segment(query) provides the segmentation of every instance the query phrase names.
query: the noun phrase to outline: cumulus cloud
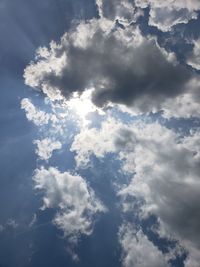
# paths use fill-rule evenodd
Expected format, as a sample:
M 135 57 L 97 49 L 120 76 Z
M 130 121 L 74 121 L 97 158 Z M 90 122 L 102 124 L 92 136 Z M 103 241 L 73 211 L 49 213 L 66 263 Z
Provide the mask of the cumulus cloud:
M 164 104 L 162 109 L 164 112 L 163 111 L 163 116 L 167 118 L 175 117 L 178 118 L 188 118 L 186 119 L 195 118 L 199 118 L 200 116 L 200 100 L 199 87 L 196 87 L 196 89 L 178 96 L 173 99 L 168 99 Z M 199 80 L 196 85 L 199 86 Z
M 49 138 L 46 138 L 42 140 L 34 140 L 33 143 L 37 146 L 36 153 L 40 158 L 41 159 L 46 160 L 50 159 L 54 150 L 58 150 L 62 148 L 62 146 L 61 142 L 57 141 L 55 141 Z
M 77 135 L 71 149 L 77 153 L 76 159 L 79 166 L 87 164 L 92 154 L 98 157 L 102 157 L 107 153 L 116 153 L 116 156 L 122 160 L 124 172 L 133 173 L 133 180 L 126 186 L 122 187 L 119 193 L 124 202 L 123 205 L 126 211 L 132 206 L 129 202 L 129 195 L 144 200 L 144 204 L 141 209 L 141 219 L 152 214 L 156 215 L 159 219 L 167 237 L 177 238 L 189 251 L 191 257 L 192 252 L 200 248 L 200 239 L 197 234 L 199 228 L 200 216 L 199 212 L 200 208 L 198 199 L 200 192 L 199 176 L 200 170 L 199 164 L 200 156 L 200 145 L 199 141 L 200 135 L 199 131 L 194 131 L 188 136 L 183 137 L 176 133 L 162 126 L 157 123 L 147 124 L 141 122 L 133 124 L 125 125 L 114 120 L 110 120 L 103 123 L 101 130 L 89 129 Z
M 193 19 L 197 19 L 198 15 L 198 11 L 200 10 L 200 2 L 197 0 L 175 0 L 177 1 L 171 0 L 162 1 L 152 0 L 135 0 L 135 5 L 141 8 L 145 8 L 148 7 L 150 8 L 149 19 L 149 25 L 154 26 L 155 26 L 159 29 L 165 32 L 171 30 L 173 26 L 174 26 L 181 23 L 188 23 L 189 20 Z
M 61 173 L 58 169 L 51 167 L 48 170 L 43 167 L 36 170 L 34 175 L 35 187 L 37 189 L 44 191 L 43 205 L 43 209 L 48 208 L 56 208 L 59 210 L 56 215 L 54 219 L 54 224 L 65 233 L 63 234 L 68 237 L 71 241 L 76 242 L 81 234 L 90 235 L 93 230 L 93 225 L 96 213 L 105 212 L 106 210 L 102 203 L 97 199 L 93 191 L 82 177 L 77 175 L 73 175 L 68 172 Z
M 27 119 L 30 121 L 34 122 L 37 126 L 39 126 L 43 125 L 48 124 L 50 117 L 51 116 L 47 113 L 36 108 L 28 98 L 23 98 L 21 102 L 21 108 L 25 110 Z
M 132 107 L 141 112 L 148 112 L 154 110 L 160 110 L 165 102 L 178 96 L 191 89 L 188 85 L 194 75 L 186 68 L 177 63 L 174 55 L 167 52 L 159 47 L 155 39 L 148 37 L 143 37 L 137 28 L 129 26 L 124 29 L 119 28 L 110 20 L 104 18 L 99 20 L 94 19 L 88 22 L 83 22 L 62 37 L 60 44 L 51 43 L 49 51 L 45 48 L 38 50 L 36 61 L 31 63 L 25 70 L 24 76 L 26 84 L 35 88 L 39 88 L 53 100 L 59 99 L 63 96 L 69 98 L 75 92 L 81 93 L 89 88 L 93 88 L 92 99 L 95 104 L 100 107 L 105 106 L 109 103 L 123 104 Z
M 191 67 L 197 70 L 200 70 L 200 39 L 196 39 L 198 40 L 194 40 L 193 43 L 194 45 L 193 50 L 189 55 L 187 61 L 188 65 L 193 66 Z
M 96 0 L 96 3 L 98 7 L 99 15 L 102 18 L 107 18 L 114 21 L 117 20 L 122 24 L 125 25 L 131 24 L 129 23 L 134 22 L 138 19 L 138 17 L 143 15 L 143 13 L 141 9 L 136 8 L 133 1 L 129 0 L 118 0 L 114 1 L 102 0 Z
M 90 157 L 93 153 L 96 157 L 100 158 L 104 157 L 106 153 L 116 152 L 116 148 L 113 142 L 118 129 L 123 125 L 116 122 L 116 121 L 110 118 L 106 123 L 103 123 L 101 130 L 94 128 L 88 128 L 82 129 L 80 133 L 76 135 L 73 142 L 71 146 L 71 151 L 76 153 L 75 159 L 76 159 L 77 166 L 82 167 L 86 167 L 90 160 Z
M 117 141 L 117 146 L 122 149 L 124 147 L 132 150 L 131 154 L 124 152 L 122 155 L 126 161 L 125 166 L 128 171 L 135 172 L 134 178 L 128 187 L 123 189 L 119 194 L 126 195 L 132 195 L 144 198 L 146 204 L 143 207 L 143 215 L 151 214 L 155 214 L 160 218 L 163 223 L 165 228 L 184 243 L 188 248 L 190 243 L 199 248 L 200 244 L 200 239 L 196 234 L 199 227 L 199 209 L 198 196 L 200 192 L 199 188 L 199 175 L 200 171 L 199 164 L 199 147 L 197 140 L 199 137 L 199 131 L 188 137 L 181 139 L 171 131 L 164 128 L 158 125 L 148 125 L 150 126 L 139 129 L 138 135 L 133 131 L 121 130 L 121 136 Z
M 200 8 L 200 4 L 198 0 L 169 0 L 165 1 L 151 0 L 117 0 L 113 1 L 105 0 L 96 0 L 99 12 L 99 16 L 113 20 L 117 20 L 125 26 L 131 23 L 136 22 L 139 17 L 144 15 L 143 11 L 145 8 L 149 8 L 149 25 L 154 26 L 164 32 L 171 31 L 173 27 L 178 24 L 184 23 L 188 23 L 191 19 L 197 19 Z
M 123 253 L 123 266 L 126 267 L 165 267 L 169 266 L 164 256 L 161 251 L 159 251 L 157 247 L 150 241 L 149 240 L 145 234 L 140 230 L 135 229 L 132 225 L 128 224 L 123 224 L 120 229 L 119 234 L 119 241 L 121 245 Z

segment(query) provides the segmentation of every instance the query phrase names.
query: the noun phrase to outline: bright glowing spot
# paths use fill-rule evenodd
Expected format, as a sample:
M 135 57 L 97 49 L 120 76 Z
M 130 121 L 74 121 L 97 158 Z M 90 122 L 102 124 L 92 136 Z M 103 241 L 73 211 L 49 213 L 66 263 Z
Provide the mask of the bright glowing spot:
M 67 102 L 67 106 L 80 118 L 84 126 L 88 125 L 90 121 L 87 117 L 89 113 L 96 112 L 97 112 L 100 114 L 104 114 L 104 112 L 96 107 L 92 102 L 91 100 L 91 96 L 93 89 L 90 89 L 83 92 L 81 96 L 76 93 L 74 93 L 73 98 Z

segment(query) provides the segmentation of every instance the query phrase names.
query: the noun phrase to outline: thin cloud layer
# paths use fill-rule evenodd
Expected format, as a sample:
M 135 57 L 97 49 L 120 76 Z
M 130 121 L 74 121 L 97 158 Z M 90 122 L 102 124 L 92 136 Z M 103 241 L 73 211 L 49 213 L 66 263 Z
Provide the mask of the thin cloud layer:
M 65 236 L 69 238 L 73 242 L 77 241 L 81 234 L 90 235 L 93 230 L 93 225 L 96 214 L 101 213 L 106 211 L 106 210 L 102 203 L 96 198 L 93 191 L 82 177 L 77 175 L 73 175 L 68 172 L 61 173 L 58 169 L 51 167 L 49 169 L 41 168 L 36 170 L 34 175 L 35 187 L 36 189 L 44 191 L 43 204 L 43 209 L 50 208 L 57 208 L 58 211 L 54 220 L 54 224 L 63 231 Z

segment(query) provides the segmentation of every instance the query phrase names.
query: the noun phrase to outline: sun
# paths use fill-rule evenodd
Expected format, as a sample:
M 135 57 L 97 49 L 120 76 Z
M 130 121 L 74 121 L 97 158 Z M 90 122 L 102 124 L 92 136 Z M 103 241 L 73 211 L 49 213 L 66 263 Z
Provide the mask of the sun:
M 74 93 L 73 97 L 67 102 L 67 104 L 68 108 L 78 116 L 82 121 L 83 125 L 88 125 L 89 121 L 87 117 L 89 113 L 97 112 L 101 114 L 103 114 L 103 111 L 96 107 L 93 103 L 91 99 L 91 96 L 94 89 L 89 89 L 85 91 L 80 95 L 78 93 Z

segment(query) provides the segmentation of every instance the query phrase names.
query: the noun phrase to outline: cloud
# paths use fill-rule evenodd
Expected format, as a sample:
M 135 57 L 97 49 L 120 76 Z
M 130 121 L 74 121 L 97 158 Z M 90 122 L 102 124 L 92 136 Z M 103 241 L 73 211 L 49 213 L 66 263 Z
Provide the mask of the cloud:
M 141 230 L 139 230 L 135 229 L 131 224 L 123 224 L 120 229 L 119 234 L 119 241 L 121 245 L 123 253 L 123 266 L 126 267 L 133 267 L 131 266 L 138 267 L 169 267 L 165 258 L 161 251 L 158 250 L 151 241 L 149 241 L 146 235 L 145 236 Z
M 94 128 L 88 128 L 82 129 L 80 133 L 76 135 L 73 142 L 71 146 L 71 151 L 76 153 L 75 157 L 76 161 L 78 167 L 86 167 L 90 160 L 90 157 L 93 153 L 96 157 L 100 158 L 104 157 L 106 153 L 116 152 L 116 149 L 114 144 L 113 141 L 114 140 L 118 130 L 122 124 L 117 123 L 116 121 L 110 118 L 106 123 L 103 123 L 101 130 Z
M 173 238 L 178 239 L 181 243 L 190 253 L 190 257 L 198 254 L 192 253 L 200 248 L 200 239 L 197 233 L 199 228 L 200 214 L 199 196 L 200 192 L 199 176 L 200 170 L 199 164 L 200 156 L 200 132 L 196 130 L 189 135 L 184 137 L 156 123 L 152 123 L 146 124 L 142 122 L 125 125 L 115 120 L 104 121 L 100 130 L 92 129 L 85 130 L 76 136 L 72 145 L 72 150 L 77 153 L 76 158 L 78 166 L 84 166 L 89 162 L 91 154 L 101 158 L 108 153 L 115 153 L 116 157 L 122 161 L 123 165 L 123 171 L 133 175 L 132 181 L 126 186 L 122 186 L 118 194 L 122 197 L 124 212 L 133 206 L 128 197 L 133 196 L 144 201 L 144 205 L 142 205 L 140 214 L 141 218 L 147 217 L 151 214 L 156 215 L 159 219 L 164 233 L 167 238 Z
M 55 141 L 49 138 L 46 138 L 42 140 L 34 140 L 33 143 L 37 146 L 36 153 L 39 157 L 41 159 L 46 160 L 50 159 L 54 150 L 58 150 L 62 148 L 62 146 L 61 142 L 57 141 Z
M 0 233 L 2 232 L 10 229 L 14 230 L 18 228 L 19 226 L 19 225 L 14 219 L 10 218 L 3 224 L 0 224 Z
M 199 78 L 193 78 L 187 85 L 190 89 L 189 91 L 179 95 L 173 99 L 168 99 L 163 105 L 163 112 L 164 110 L 163 116 L 167 118 L 173 117 L 180 118 L 199 118 L 200 116 L 200 95 L 199 90 L 200 82 Z
M 138 17 L 143 15 L 143 13 L 141 9 L 136 8 L 133 2 L 134 1 L 126 0 L 116 0 L 115 2 L 106 0 L 96 0 L 96 3 L 98 7 L 99 15 L 102 18 L 106 18 L 114 21 L 118 20 L 121 24 L 126 25 L 130 24 L 131 22 L 135 22 L 138 18 Z
M 169 0 L 165 1 L 149 0 L 137 0 L 133 1 L 129 0 L 118 0 L 114 1 L 104 0 L 95 0 L 98 7 L 99 15 L 102 18 L 106 18 L 114 21 L 117 20 L 123 25 L 125 26 L 131 23 L 135 23 L 140 16 L 144 16 L 144 9 L 149 7 L 149 25 L 157 27 L 160 30 L 164 32 L 171 31 L 174 26 L 183 23 L 187 24 L 191 19 L 197 19 L 200 8 L 200 4 L 198 0 Z
M 142 198 L 146 201 L 142 208 L 143 216 L 148 216 L 148 214 L 154 214 L 160 219 L 165 230 L 170 235 L 179 240 L 186 248 L 190 252 L 200 248 L 200 239 L 196 234 L 198 231 L 200 218 L 198 197 L 200 193 L 199 186 L 199 175 L 200 171 L 199 164 L 199 153 L 200 149 L 198 140 L 200 136 L 198 132 L 182 139 L 171 131 L 164 128 L 158 125 L 150 125 L 140 129 L 137 135 L 134 131 L 121 131 L 121 137 L 116 141 L 119 148 L 124 149 L 124 146 L 132 150 L 132 153 L 122 152 L 122 156 L 126 161 L 125 166 L 126 170 L 135 173 L 133 180 L 127 188 L 123 188 L 120 195 L 131 195 Z
M 176 25 L 181 23 L 185 23 L 185 24 L 192 19 L 197 19 L 198 15 L 198 11 L 200 10 L 200 2 L 197 0 L 175 0 L 177 1 L 169 0 L 164 1 L 150 0 L 136 0 L 135 5 L 141 8 L 145 8 L 148 7 L 150 8 L 149 17 L 149 25 L 157 27 L 159 29 L 164 32 L 172 30 L 172 27 Z
M 77 175 L 73 175 L 68 172 L 61 173 L 56 168 L 50 167 L 48 170 L 42 167 L 35 171 L 34 179 L 35 183 L 35 188 L 44 191 L 43 205 L 43 209 L 50 208 L 56 208 L 59 210 L 56 215 L 54 219 L 54 223 L 57 227 L 63 231 L 65 236 L 69 238 L 71 241 L 76 242 L 81 234 L 90 235 L 93 230 L 93 225 L 96 214 L 107 211 L 103 205 L 96 197 L 93 191 L 82 177 Z
M 173 98 L 169 98 L 164 102 L 160 108 L 161 108 L 163 117 L 168 118 L 168 119 L 173 117 L 176 118 L 184 118 L 188 119 L 193 118 L 199 118 L 200 116 L 200 95 L 199 91 L 200 81 L 198 76 L 197 76 L 193 78 L 184 86 L 190 90 L 187 90 L 183 93 L 178 95 Z M 130 107 L 119 105 L 116 106 L 123 112 L 128 113 L 134 116 L 141 112 L 139 111 L 137 107 Z
M 193 66 L 191 67 L 197 70 L 200 70 L 200 39 L 196 39 L 198 40 L 194 40 L 193 43 L 194 45 L 193 50 L 189 55 L 187 59 L 187 64 L 191 66 Z
M 61 100 L 63 95 L 67 98 L 72 96 L 74 92 L 81 93 L 90 88 L 93 88 L 92 99 L 95 104 L 100 107 L 106 106 L 109 103 L 123 104 L 141 112 L 148 112 L 162 109 L 165 102 L 193 89 L 187 86 L 193 78 L 198 77 L 185 67 L 176 62 L 175 55 L 171 54 L 160 48 L 154 38 L 147 37 L 143 37 L 137 28 L 129 26 L 124 29 L 119 28 L 110 20 L 104 18 L 99 20 L 94 19 L 87 22 L 83 22 L 63 36 L 59 44 L 51 43 L 50 49 L 44 48 L 39 49 L 35 62 L 33 62 L 25 69 L 24 76 L 26 84 L 35 88 L 39 88 L 53 100 Z
M 21 102 L 21 108 L 25 110 L 27 119 L 30 121 L 34 122 L 37 126 L 39 126 L 43 125 L 48 124 L 50 117 L 50 115 L 49 114 L 37 109 L 28 98 L 23 98 Z

